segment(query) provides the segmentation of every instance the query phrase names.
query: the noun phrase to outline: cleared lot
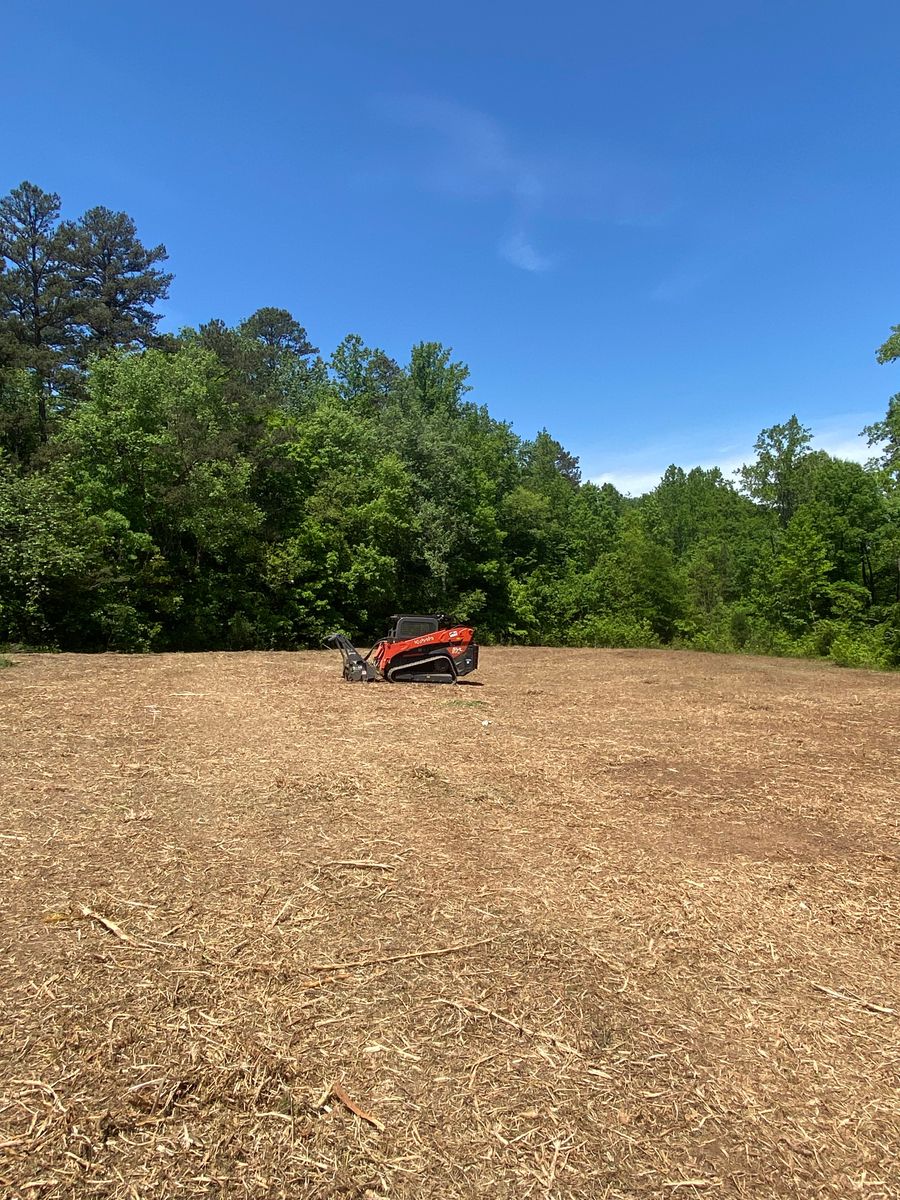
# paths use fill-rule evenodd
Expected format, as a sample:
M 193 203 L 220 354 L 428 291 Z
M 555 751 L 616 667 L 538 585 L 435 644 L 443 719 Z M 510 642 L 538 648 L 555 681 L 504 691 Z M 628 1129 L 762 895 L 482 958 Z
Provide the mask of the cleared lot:
M 0 1194 L 40 1200 L 73 1196 L 548 1197 L 900 1197 L 900 678 L 792 662 L 659 652 L 485 649 L 479 687 L 346 686 L 334 653 L 28 657 L 0 674 Z

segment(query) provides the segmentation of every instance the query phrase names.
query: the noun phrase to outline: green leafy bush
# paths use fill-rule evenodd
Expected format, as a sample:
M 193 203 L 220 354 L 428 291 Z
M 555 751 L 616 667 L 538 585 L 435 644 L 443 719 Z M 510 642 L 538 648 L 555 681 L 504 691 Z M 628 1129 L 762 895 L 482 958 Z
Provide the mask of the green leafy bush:
M 887 669 L 892 665 L 889 652 L 882 631 L 877 629 L 856 630 L 846 629 L 836 634 L 831 643 L 828 657 L 840 667 L 879 669 Z
M 624 616 L 605 614 L 586 618 L 575 623 L 572 627 L 566 645 L 583 647 L 634 648 L 653 648 L 661 645 L 660 639 L 647 622 Z

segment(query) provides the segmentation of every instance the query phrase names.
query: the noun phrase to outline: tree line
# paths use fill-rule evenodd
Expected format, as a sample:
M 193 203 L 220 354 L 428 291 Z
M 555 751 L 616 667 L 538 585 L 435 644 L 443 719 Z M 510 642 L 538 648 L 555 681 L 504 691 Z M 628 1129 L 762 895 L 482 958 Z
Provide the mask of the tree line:
M 671 466 L 651 492 L 637 499 L 581 479 L 578 460 L 545 430 L 526 440 L 468 399 L 468 369 L 438 342 L 418 342 L 403 365 L 351 333 L 326 358 L 289 311 L 264 307 L 233 327 L 215 319 L 173 335 L 159 334 L 159 309 L 170 284 L 165 246 L 146 247 L 129 216 L 96 206 L 74 221 L 62 219 L 59 197 L 24 182 L 0 202 L 0 643 L 77 650 L 200 650 L 315 646 L 335 627 L 364 642 L 381 633 L 392 610 L 449 611 L 477 626 L 481 640 L 573 646 L 683 646 L 714 650 L 823 656 L 845 665 L 900 666 L 900 395 L 890 399 L 884 419 L 866 430 L 874 455 L 866 467 L 812 448 L 812 433 L 793 417 L 760 433 L 753 458 L 731 482 L 720 470 Z M 882 363 L 900 359 L 900 325 L 877 352 Z

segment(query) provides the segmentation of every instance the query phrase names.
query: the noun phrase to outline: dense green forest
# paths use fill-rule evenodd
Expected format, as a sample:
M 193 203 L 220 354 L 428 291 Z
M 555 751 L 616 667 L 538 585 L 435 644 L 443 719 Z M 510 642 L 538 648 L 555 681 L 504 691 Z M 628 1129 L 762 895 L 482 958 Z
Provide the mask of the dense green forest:
M 169 288 L 165 247 L 145 247 L 128 215 L 97 206 L 74 221 L 62 220 L 59 197 L 24 182 L 0 203 L 0 643 L 82 651 L 313 647 L 335 627 L 364 641 L 381 631 L 393 610 L 449 611 L 477 626 L 481 640 L 592 646 L 686 646 L 713 650 L 827 656 L 844 665 L 900 666 L 900 394 L 890 399 L 884 420 L 867 429 L 874 458 L 867 467 L 813 449 L 810 432 L 793 416 L 760 434 L 755 456 L 732 483 L 717 469 L 670 467 L 653 491 L 637 500 L 581 479 L 577 460 L 545 430 L 526 441 L 468 398 L 468 369 L 438 342 L 420 342 L 403 365 L 351 333 L 325 358 L 290 312 L 264 307 L 233 328 L 216 319 L 173 336 L 158 333 L 158 308 Z M 882 363 L 900 359 L 900 325 L 877 353 Z

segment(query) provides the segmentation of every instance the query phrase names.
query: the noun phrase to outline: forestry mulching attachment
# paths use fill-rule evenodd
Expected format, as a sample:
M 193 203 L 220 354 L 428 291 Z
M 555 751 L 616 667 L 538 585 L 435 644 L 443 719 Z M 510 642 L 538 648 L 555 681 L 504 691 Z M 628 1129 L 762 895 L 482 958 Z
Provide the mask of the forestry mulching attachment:
M 335 633 L 326 638 L 326 644 L 339 649 L 342 655 L 344 679 L 351 682 L 375 682 L 451 684 L 477 668 L 479 647 L 474 643 L 474 629 L 455 622 L 445 614 L 397 614 L 392 616 L 389 632 L 364 657 L 343 634 Z

